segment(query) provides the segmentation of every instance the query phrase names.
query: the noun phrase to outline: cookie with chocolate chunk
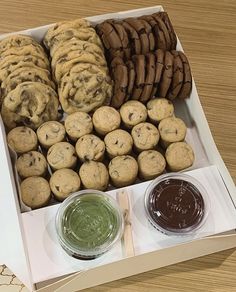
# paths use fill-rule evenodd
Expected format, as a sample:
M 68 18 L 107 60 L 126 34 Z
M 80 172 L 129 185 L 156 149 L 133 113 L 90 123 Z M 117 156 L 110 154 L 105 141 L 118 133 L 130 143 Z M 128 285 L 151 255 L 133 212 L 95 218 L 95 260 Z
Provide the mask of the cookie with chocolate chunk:
M 21 155 L 17 160 L 16 163 L 16 167 L 19 175 L 23 178 L 29 177 L 32 176 L 43 176 L 46 174 L 47 170 L 47 163 L 45 157 L 39 152 L 35 151 L 31 151 Z
M 172 81 L 167 94 L 167 98 L 172 100 L 176 98 L 178 95 L 182 87 L 184 79 L 184 69 L 183 64 L 178 52 L 176 51 L 171 51 L 174 57 L 173 70 L 173 74 Z
M 146 64 L 144 55 L 136 55 L 132 57 L 133 64 L 134 62 L 136 76 L 135 77 L 135 82 L 131 98 L 137 100 L 139 99 L 142 93 L 145 82 L 146 75 L 145 68 Z
M 114 58 L 111 64 L 112 75 L 114 83 L 114 87 L 113 96 L 111 101 L 111 105 L 116 108 L 119 108 L 123 103 L 127 96 L 128 76 L 128 69 L 122 58 L 117 57 L 115 58 Z
M 17 86 L 14 90 L 10 91 L 4 99 L 1 111 L 2 117 L 5 124 L 7 128 L 11 129 L 19 125 L 23 125 L 28 126 L 31 128 L 36 129 L 44 122 L 50 120 L 57 120 L 58 116 L 58 105 L 59 105 L 57 93 L 49 86 L 45 84 L 37 82 L 23 82 Z
M 179 55 L 182 61 L 184 70 L 184 77 L 183 84 L 181 88 L 179 93 L 178 94 L 178 98 L 183 99 L 184 99 L 190 96 L 192 88 L 192 76 L 190 66 L 188 60 L 186 56 L 183 52 L 179 52 Z
M 121 106 L 120 111 L 121 118 L 126 128 L 130 129 L 134 126 L 142 122 L 146 121 L 147 117 L 147 110 L 145 106 L 140 102 L 135 100 L 131 100 L 129 101 L 128 101 Z
M 162 76 L 163 68 L 164 70 L 165 53 L 163 50 L 159 49 L 154 52 L 155 58 L 155 76 L 152 90 L 151 95 L 151 97 L 156 96 L 158 87 Z
M 138 55 L 141 54 L 141 42 L 138 34 L 136 30 L 128 23 L 124 21 L 121 21 L 122 26 L 123 26 L 126 31 L 128 35 L 129 40 L 131 49 L 131 55 L 136 54 Z
M 173 116 L 174 112 L 174 107 L 171 101 L 164 98 L 154 98 L 156 99 L 151 99 L 147 104 L 148 116 L 152 123 L 157 124 L 162 120 L 169 117 Z
M 166 97 L 166 96 L 171 84 L 173 75 L 173 68 L 174 58 L 172 54 L 168 51 L 166 51 L 165 54 L 165 58 L 163 71 L 160 83 L 158 87 L 158 96 L 161 97 Z

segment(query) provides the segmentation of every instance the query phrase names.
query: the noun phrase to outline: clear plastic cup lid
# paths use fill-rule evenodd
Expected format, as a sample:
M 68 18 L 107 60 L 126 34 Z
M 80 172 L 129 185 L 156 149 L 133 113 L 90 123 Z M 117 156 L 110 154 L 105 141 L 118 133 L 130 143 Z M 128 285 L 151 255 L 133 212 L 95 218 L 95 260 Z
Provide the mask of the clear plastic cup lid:
M 149 220 L 155 228 L 164 233 L 170 235 L 188 235 L 193 233 L 201 227 L 202 227 L 208 215 L 210 207 L 209 204 L 210 204 L 207 192 L 200 182 L 194 178 L 188 175 L 179 173 L 171 173 L 162 175 L 155 179 L 148 187 L 145 194 L 145 209 Z
M 112 197 L 105 193 L 94 190 L 84 190 L 75 193 L 68 197 L 60 206 L 56 217 L 56 229 L 59 240 L 62 246 L 68 253 L 74 257 L 82 259 L 93 259 L 109 250 L 122 236 L 124 226 L 124 222 L 122 212 L 117 202 Z

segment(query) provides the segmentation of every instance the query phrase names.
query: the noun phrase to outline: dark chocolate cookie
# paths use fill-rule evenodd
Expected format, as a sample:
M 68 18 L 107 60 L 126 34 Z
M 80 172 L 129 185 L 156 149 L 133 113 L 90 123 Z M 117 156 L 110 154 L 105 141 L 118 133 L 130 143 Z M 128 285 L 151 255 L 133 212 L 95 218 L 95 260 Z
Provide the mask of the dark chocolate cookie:
M 135 80 L 135 76 L 136 76 L 134 64 L 131 59 L 130 61 L 129 59 L 126 64 L 128 69 L 128 83 L 127 94 L 127 98 L 128 100 L 131 96 L 133 91 Z
M 173 71 L 173 76 L 171 84 L 167 94 L 167 98 L 170 99 L 175 99 L 180 91 L 182 87 L 184 78 L 184 71 L 183 64 L 178 52 L 176 51 L 171 51 L 172 55 L 174 56 Z
M 184 70 L 184 77 L 183 84 L 178 95 L 178 98 L 183 99 L 184 99 L 190 96 L 192 88 L 192 78 L 190 66 L 187 58 L 183 52 L 178 52 L 183 64 Z
M 124 21 L 121 22 L 122 25 L 125 29 L 128 35 L 131 47 L 131 51 L 132 55 L 135 54 L 139 55 L 140 53 L 141 55 L 141 42 L 139 36 L 137 32 L 128 22 Z
M 171 41 L 169 32 L 165 24 L 161 18 L 159 13 L 156 13 L 152 15 L 155 20 L 157 23 L 157 24 L 159 31 L 163 32 L 166 44 L 166 47 L 162 49 L 169 50 L 171 49 Z M 159 48 L 161 48 L 160 46 Z
M 174 58 L 172 54 L 168 51 L 166 51 L 165 54 L 165 63 L 164 68 L 161 79 L 160 84 L 158 87 L 158 93 L 159 97 L 166 97 L 167 93 L 172 81 L 173 73 L 173 66 Z
M 157 91 L 158 86 L 161 79 L 162 74 L 164 66 L 165 52 L 161 49 L 157 49 L 159 50 L 156 50 L 154 54 L 155 54 L 156 59 L 155 70 L 155 77 L 153 86 L 151 94 L 151 97 L 155 96 Z
M 146 32 L 149 40 L 149 51 L 151 52 L 155 50 L 155 39 L 153 34 L 151 25 L 144 19 L 140 18 L 141 23 L 144 25 L 145 29 Z
M 142 93 L 145 82 L 145 56 L 143 55 L 136 55 L 132 57 L 132 59 L 134 63 L 136 75 L 135 80 L 135 84 L 133 89 L 132 96 L 131 98 L 137 100 L 141 97 L 140 96 Z
M 165 24 L 169 32 L 170 37 L 171 41 L 171 49 L 174 50 L 176 49 L 177 43 L 177 39 L 174 29 L 167 13 L 165 12 L 160 12 L 159 14 L 161 18 Z
M 156 60 L 155 55 L 152 53 L 148 53 L 146 56 L 146 72 L 145 83 L 141 96 L 140 95 L 139 101 L 144 102 L 148 101 L 151 97 L 151 91 L 152 93 L 153 84 L 155 79 L 156 65 L 155 67 Z
M 122 58 L 118 57 L 116 57 L 112 60 L 111 65 L 112 71 L 112 75 L 114 82 L 114 91 L 111 103 L 112 107 L 119 108 L 125 100 L 126 99 L 128 82 L 128 70 Z

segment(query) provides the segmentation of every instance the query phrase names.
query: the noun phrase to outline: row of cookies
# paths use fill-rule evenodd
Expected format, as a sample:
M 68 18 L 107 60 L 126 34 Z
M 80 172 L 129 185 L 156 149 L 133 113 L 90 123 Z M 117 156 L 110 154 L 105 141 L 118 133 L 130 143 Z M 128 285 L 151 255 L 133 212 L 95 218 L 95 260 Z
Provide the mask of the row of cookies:
M 31 37 L 26 35 L 11 35 L 0 41 L 0 76 L 1 94 L 0 98 L 2 105 L 1 112 L 3 120 L 7 128 L 11 129 L 20 124 L 24 124 L 34 128 L 36 128 L 45 121 L 57 118 L 58 108 L 58 97 L 55 89 L 55 85 L 51 77 L 49 60 L 42 46 L 35 40 Z
M 78 111 L 89 112 L 107 102 L 109 103 L 112 93 L 112 84 L 108 72 L 106 60 L 104 55 L 103 46 L 99 37 L 94 29 L 88 21 L 84 19 L 79 19 L 72 21 L 68 21 L 57 23 L 48 30 L 44 38 L 44 43 L 50 52 L 52 73 L 58 87 L 59 100 L 64 111 L 69 114 Z
M 158 49 L 169 50 L 176 50 L 177 38 L 170 20 L 166 12 L 159 12 L 151 15 L 146 15 L 135 18 L 127 18 L 122 20 L 110 19 L 96 25 L 96 29 L 103 42 L 108 59 L 111 60 L 115 57 L 121 57 L 122 59 L 129 60 L 133 54 L 139 55 L 141 54 L 145 55 Z
M 166 51 L 159 49 L 154 52 L 146 55 L 134 55 L 131 59 L 126 62 L 121 57 L 115 57 L 111 63 L 111 72 L 114 83 L 114 93 L 112 98 L 111 105 L 118 109 L 127 99 L 140 100 L 143 104 L 155 96 L 171 99 L 172 100 L 176 98 L 184 99 L 190 95 L 192 86 L 192 79 L 190 67 L 187 59 L 184 53 L 176 51 Z

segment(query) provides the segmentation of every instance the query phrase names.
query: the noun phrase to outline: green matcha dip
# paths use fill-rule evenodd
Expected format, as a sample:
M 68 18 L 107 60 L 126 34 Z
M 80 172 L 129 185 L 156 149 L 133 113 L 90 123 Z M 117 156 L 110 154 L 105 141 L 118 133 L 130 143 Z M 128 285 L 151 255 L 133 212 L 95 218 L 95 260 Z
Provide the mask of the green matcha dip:
M 113 199 L 102 193 L 85 193 L 76 197 L 68 203 L 61 214 L 60 221 L 60 234 L 59 236 L 63 242 L 64 247 L 68 252 L 68 249 L 75 252 L 71 252 L 73 256 L 82 257 L 94 258 L 105 252 L 110 245 L 116 240 L 119 235 L 123 219 L 113 202 L 110 201 Z

